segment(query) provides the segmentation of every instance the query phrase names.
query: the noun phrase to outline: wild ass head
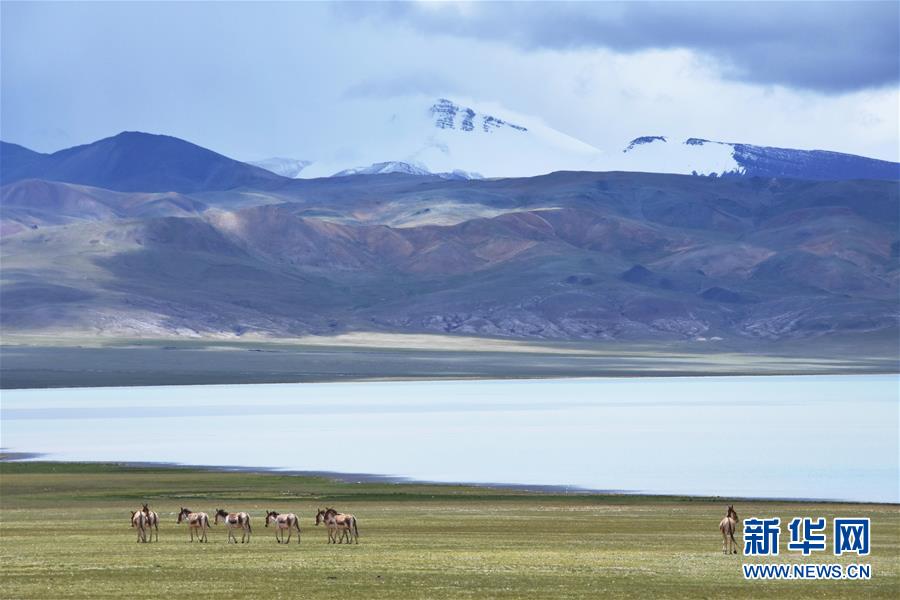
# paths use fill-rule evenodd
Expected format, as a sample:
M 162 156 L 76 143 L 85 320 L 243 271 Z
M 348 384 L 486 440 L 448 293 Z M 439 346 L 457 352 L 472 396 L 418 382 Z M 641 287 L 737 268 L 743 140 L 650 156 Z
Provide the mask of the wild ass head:
M 727 511 L 727 518 L 732 519 L 736 521 L 740 521 L 740 520 L 735 510 L 733 505 L 729 505 Z

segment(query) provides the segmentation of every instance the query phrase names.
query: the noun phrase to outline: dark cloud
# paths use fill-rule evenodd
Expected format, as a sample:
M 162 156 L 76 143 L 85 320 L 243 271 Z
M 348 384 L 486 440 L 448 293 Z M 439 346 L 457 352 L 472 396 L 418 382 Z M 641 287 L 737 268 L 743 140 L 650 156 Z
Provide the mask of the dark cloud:
M 420 31 L 509 43 L 527 50 L 603 48 L 621 52 L 682 48 L 694 50 L 715 60 L 724 77 L 760 84 L 775 84 L 827 93 L 841 93 L 896 84 L 900 79 L 900 3 L 896 2 L 802 2 L 656 2 L 598 3 L 529 2 L 525 3 L 490 2 L 453 5 L 426 3 L 353 3 L 340 6 L 341 15 L 404 23 Z

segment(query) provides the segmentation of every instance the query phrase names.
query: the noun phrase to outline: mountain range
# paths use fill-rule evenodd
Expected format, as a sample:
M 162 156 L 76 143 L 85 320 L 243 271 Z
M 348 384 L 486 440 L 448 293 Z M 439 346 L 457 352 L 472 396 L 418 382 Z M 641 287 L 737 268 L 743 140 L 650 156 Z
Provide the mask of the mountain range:
M 605 340 L 725 340 L 734 345 L 812 337 L 823 340 L 898 333 L 900 203 L 897 180 L 853 179 L 835 181 L 753 176 L 706 177 L 651 173 L 561 171 L 535 177 L 472 179 L 394 172 L 311 179 L 285 178 L 169 136 L 126 133 L 88 145 L 46 155 L 10 144 L 0 146 L 0 259 L 0 323 L 4 332 L 88 332 L 99 335 L 158 336 L 212 336 L 328 334 L 351 331 L 431 332 L 517 338 Z M 528 134 L 532 129 L 517 122 L 489 123 L 475 115 L 471 131 Z M 456 112 L 452 124 L 462 128 L 468 115 Z M 666 140 L 635 144 L 626 155 Z
M 362 143 L 354 144 L 354 152 L 370 158 L 370 162 L 360 162 L 360 158 L 308 157 L 312 160 L 271 159 L 254 163 L 281 175 L 308 178 L 338 175 L 401 172 L 412 174 L 480 174 L 487 177 L 521 177 L 545 174 L 559 170 L 676 173 L 709 176 L 740 176 L 785 177 L 820 180 L 865 179 L 897 180 L 900 176 L 899 163 L 822 150 L 802 150 L 715 141 L 694 137 L 677 140 L 667 135 L 643 135 L 619 146 L 615 143 L 602 149 L 546 126 L 537 118 L 525 115 L 500 116 L 441 98 L 426 108 L 413 106 L 392 114 L 373 132 L 360 133 Z

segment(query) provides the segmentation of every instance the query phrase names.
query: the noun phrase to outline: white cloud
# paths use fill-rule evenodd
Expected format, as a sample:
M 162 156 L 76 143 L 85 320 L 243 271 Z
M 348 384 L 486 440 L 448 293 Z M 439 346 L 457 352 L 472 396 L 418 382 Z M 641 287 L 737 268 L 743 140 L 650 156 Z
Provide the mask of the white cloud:
M 202 3 L 198 4 L 35 4 L 25 6 L 3 3 L 2 38 L 2 126 L 4 139 L 45 151 L 59 149 L 61 140 L 47 132 L 65 130 L 71 143 L 83 143 L 127 129 L 172 134 L 244 160 L 276 155 L 307 159 L 327 155 L 354 155 L 375 135 L 391 135 L 386 124 L 395 110 L 412 110 L 403 99 L 422 96 L 425 111 L 431 93 L 469 99 L 480 107 L 500 106 L 539 118 L 548 125 L 602 149 L 620 148 L 634 136 L 658 134 L 848 152 L 898 161 L 898 87 L 829 95 L 722 78 L 718 64 L 707 54 L 685 49 L 647 50 L 625 53 L 594 47 L 528 50 L 488 36 L 475 38 L 440 35 L 381 19 L 356 20 L 317 4 Z

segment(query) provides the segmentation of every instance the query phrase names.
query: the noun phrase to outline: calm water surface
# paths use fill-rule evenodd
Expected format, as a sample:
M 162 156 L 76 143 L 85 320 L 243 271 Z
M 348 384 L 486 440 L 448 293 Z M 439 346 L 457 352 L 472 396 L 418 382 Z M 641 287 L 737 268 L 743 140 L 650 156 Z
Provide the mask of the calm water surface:
M 138 461 L 384 474 L 433 481 L 556 485 L 637 492 L 759 497 L 788 497 L 900 502 L 900 379 L 897 375 L 848 376 L 737 377 L 361 383 L 3 390 L 0 408 L 2 446 L 9 451 L 44 453 L 51 460 Z

